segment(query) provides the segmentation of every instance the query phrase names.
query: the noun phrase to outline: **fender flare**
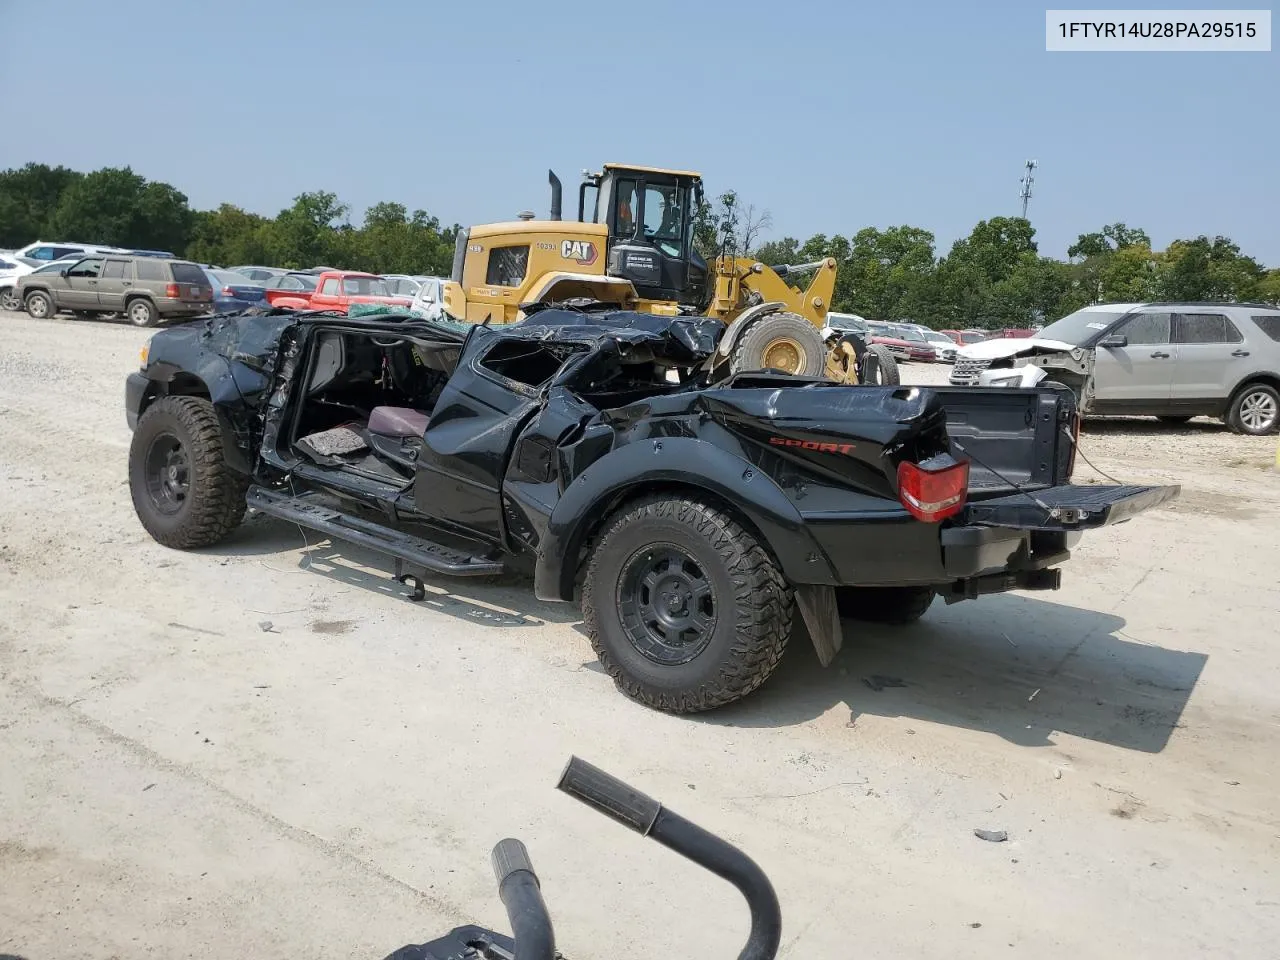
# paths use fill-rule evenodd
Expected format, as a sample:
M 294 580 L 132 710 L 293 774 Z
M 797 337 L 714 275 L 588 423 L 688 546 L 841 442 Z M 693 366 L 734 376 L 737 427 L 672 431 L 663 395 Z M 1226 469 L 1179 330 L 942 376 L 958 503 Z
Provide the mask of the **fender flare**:
M 731 322 L 722 336 L 717 351 L 720 357 L 726 357 L 730 354 L 737 340 L 750 324 L 761 317 L 784 310 L 786 306 L 782 301 L 772 301 L 755 305 L 746 309 L 736 318 Z
M 161 360 L 147 374 L 148 386 L 138 411 L 139 417 L 156 401 L 165 396 L 196 396 L 209 401 L 219 423 L 224 460 L 231 469 L 246 476 L 251 476 L 253 471 L 250 456 L 245 446 L 249 441 L 246 425 L 237 425 L 227 410 L 241 399 L 233 377 L 216 377 L 206 376 L 210 371 L 205 363 L 199 372 L 179 368 Z M 176 381 L 179 385 L 178 389 L 173 389 Z
M 668 437 L 637 442 L 610 453 L 583 472 L 568 488 L 553 509 L 534 566 L 534 594 L 540 601 L 572 601 L 580 553 L 587 537 L 621 503 L 660 484 L 695 493 L 701 490 L 728 504 L 774 554 L 785 578 L 794 588 L 798 612 L 805 623 L 822 667 L 828 666 L 844 642 L 835 602 L 836 577 L 826 554 L 785 492 L 770 478 L 743 459 L 706 441 L 687 437 Z
M 565 491 L 551 512 L 535 564 L 534 591 L 539 600 L 572 601 L 579 555 L 589 534 L 619 503 L 654 487 L 667 485 L 709 495 L 730 505 L 757 533 L 776 558 L 789 582 L 832 585 L 837 582 L 831 564 L 787 494 L 768 476 L 742 458 L 706 441 L 689 437 L 666 437 L 639 441 L 611 452 L 584 471 Z

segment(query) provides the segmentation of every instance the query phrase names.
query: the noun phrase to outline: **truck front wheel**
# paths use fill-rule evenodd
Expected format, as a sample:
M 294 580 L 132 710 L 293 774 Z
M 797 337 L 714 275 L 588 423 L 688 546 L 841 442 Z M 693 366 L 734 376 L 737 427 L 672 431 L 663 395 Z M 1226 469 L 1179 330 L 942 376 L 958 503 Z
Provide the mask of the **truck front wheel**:
M 795 598 L 772 557 L 758 540 L 728 515 L 695 500 L 658 498 L 637 502 L 613 517 L 591 552 L 582 591 L 582 608 L 587 633 L 602 665 L 625 695 L 648 706 L 675 713 L 703 712 L 736 701 L 760 687 L 777 668 L 791 632 Z
M 129 455 L 129 483 L 134 508 L 144 528 L 158 543 L 181 550 L 213 545 L 226 537 L 242 520 L 246 507 L 247 481 L 228 467 L 223 457 L 221 427 L 210 401 L 186 395 L 159 399 L 141 416 L 132 438 Z
M 903 587 L 839 587 L 836 592 L 837 608 L 842 617 L 869 622 L 899 625 L 910 624 L 920 619 L 931 605 L 936 595 L 935 588 L 928 586 L 907 586 Z

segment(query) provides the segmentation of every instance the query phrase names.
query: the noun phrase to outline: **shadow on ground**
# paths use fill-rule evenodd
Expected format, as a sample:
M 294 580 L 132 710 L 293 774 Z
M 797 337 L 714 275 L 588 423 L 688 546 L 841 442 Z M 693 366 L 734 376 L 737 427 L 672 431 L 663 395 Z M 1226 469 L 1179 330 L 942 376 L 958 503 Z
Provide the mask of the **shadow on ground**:
M 1092 435 L 1174 436 L 1227 434 L 1231 432 L 1222 421 L 1208 418 L 1195 418 L 1184 424 L 1175 424 L 1162 422 L 1155 418 L 1131 417 L 1086 418 L 1081 432 L 1086 436 Z
M 574 623 L 581 619 L 576 605 L 538 601 L 533 595 L 531 580 L 518 574 L 479 578 L 421 576 L 425 598 L 412 602 L 413 587 L 393 579 L 393 560 L 347 541 L 324 539 L 322 535 L 269 517 L 251 517 L 222 544 L 199 552 L 218 557 L 260 558 L 269 567 L 289 573 L 290 558 L 302 547 L 295 569 L 390 598 L 412 607 L 424 607 L 469 622 L 495 627 L 526 627 L 549 623 Z
M 1161 752 L 1175 729 L 1208 658 L 1204 654 L 1166 649 L 1122 637 L 1125 621 L 1118 616 L 1006 593 L 948 607 L 938 599 L 920 622 L 901 628 L 845 620 L 845 647 L 828 669 L 819 665 L 803 625 L 798 623 L 782 665 L 766 685 L 737 704 L 692 718 L 702 722 L 745 727 L 779 727 L 803 723 L 842 706 L 853 723 L 862 715 L 910 718 L 993 733 L 1017 745 L 1047 746 L 1054 731 L 1144 752 Z M 391 578 L 391 560 L 344 541 L 321 540 L 290 525 L 266 517 L 249 520 L 228 541 L 205 552 L 226 557 L 256 557 L 289 573 L 290 557 L 299 555 L 296 570 L 377 593 L 409 606 L 424 606 L 467 622 L 497 627 L 528 627 L 548 623 L 580 625 L 578 605 L 536 601 L 530 580 L 517 574 L 473 580 L 443 577 L 425 578 L 426 598 L 418 603 L 407 600 L 413 589 Z M 584 667 L 600 669 L 593 657 Z
M 751 697 L 698 719 L 711 723 L 747 727 L 785 726 L 804 722 L 840 706 L 848 710 L 850 723 L 865 715 L 915 719 L 993 733 L 1012 743 L 1027 746 L 1050 745 L 1052 731 L 1153 754 L 1164 749 L 1208 660 L 1204 654 L 1171 650 L 1126 639 L 1119 635 L 1126 623 L 1121 617 L 1015 595 L 1000 595 L 948 607 L 938 600 L 919 623 L 900 628 L 845 621 L 845 646 L 829 668 L 819 666 L 803 627 L 795 632 L 785 659 L 772 679 Z

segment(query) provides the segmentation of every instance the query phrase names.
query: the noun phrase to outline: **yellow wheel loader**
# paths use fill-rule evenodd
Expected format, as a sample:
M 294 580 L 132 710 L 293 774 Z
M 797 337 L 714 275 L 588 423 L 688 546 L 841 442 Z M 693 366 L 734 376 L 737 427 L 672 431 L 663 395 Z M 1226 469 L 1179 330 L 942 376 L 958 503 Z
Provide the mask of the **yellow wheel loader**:
M 696 172 L 609 163 L 598 173 L 585 172 L 578 193 L 577 221 L 562 219 L 562 183 L 550 170 L 551 204 L 549 220 L 538 221 L 528 212 L 515 221 L 474 226 L 459 232 L 451 277 L 445 284 L 443 308 L 451 315 L 472 322 L 510 323 L 523 319 L 525 304 L 583 299 L 611 303 L 644 313 L 715 317 L 727 325 L 712 365 L 725 372 L 768 369 L 809 376 L 825 375 L 841 382 L 897 382 L 896 364 L 886 350 L 867 346 L 860 337 L 834 333 L 825 327 L 837 272 L 834 258 L 793 266 L 768 266 L 749 258 L 723 253 L 709 266 L 694 245 L 694 215 L 702 200 L 702 177 Z M 806 289 L 789 284 L 789 277 L 813 271 Z

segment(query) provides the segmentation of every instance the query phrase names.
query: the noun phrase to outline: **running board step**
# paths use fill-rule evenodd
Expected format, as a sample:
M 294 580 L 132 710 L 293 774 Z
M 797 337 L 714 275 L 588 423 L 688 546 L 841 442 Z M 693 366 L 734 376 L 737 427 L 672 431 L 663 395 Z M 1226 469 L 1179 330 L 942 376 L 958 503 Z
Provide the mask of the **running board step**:
M 251 509 L 364 547 L 419 567 L 429 572 L 455 576 L 492 576 L 504 572 L 504 564 L 466 554 L 387 526 L 367 521 L 322 504 L 306 496 L 292 497 L 252 485 L 246 496 L 247 506 Z

